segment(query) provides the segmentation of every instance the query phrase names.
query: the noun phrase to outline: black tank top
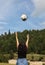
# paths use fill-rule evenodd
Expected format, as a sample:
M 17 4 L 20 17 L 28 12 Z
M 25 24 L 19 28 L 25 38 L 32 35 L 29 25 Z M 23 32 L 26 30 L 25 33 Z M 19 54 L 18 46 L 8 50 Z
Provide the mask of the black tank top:
M 18 49 L 18 58 L 26 58 L 27 50 L 27 48 L 25 44 L 19 44 Z

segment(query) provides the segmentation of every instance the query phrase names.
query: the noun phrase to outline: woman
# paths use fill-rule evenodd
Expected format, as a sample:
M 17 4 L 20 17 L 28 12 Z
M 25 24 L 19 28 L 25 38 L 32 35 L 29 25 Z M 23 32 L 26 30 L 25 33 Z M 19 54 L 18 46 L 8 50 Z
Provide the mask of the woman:
M 27 39 L 25 44 L 23 43 L 19 43 L 17 32 L 16 33 L 16 40 L 18 53 L 17 65 L 28 65 L 28 63 L 26 57 L 28 46 L 29 38 L 29 34 L 27 34 Z

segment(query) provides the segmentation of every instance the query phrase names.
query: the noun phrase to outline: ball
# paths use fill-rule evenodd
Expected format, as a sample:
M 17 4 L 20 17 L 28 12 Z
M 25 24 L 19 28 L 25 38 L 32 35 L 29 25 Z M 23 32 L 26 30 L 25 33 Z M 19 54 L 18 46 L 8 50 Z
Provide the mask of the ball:
M 22 21 L 26 21 L 27 19 L 27 15 L 26 14 L 22 14 L 21 17 Z

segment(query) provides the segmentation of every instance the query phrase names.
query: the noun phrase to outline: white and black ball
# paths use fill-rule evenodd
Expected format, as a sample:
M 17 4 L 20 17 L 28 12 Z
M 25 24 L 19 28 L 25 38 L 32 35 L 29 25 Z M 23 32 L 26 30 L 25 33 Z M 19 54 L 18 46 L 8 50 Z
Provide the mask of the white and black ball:
M 26 14 L 22 14 L 21 17 L 22 21 L 26 21 L 27 19 L 27 15 Z

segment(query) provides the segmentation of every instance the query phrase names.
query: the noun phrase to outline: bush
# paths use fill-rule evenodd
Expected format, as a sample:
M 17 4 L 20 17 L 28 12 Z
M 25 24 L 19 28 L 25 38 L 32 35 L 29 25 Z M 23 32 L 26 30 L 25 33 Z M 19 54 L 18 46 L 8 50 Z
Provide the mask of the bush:
M 12 49 L 10 52 L 10 57 L 8 58 L 13 59 L 14 59 L 14 54 Z
M 45 50 L 41 51 L 42 52 L 40 53 L 45 55 Z
M 0 56 L 0 62 L 8 62 L 7 58 L 2 54 Z
M 43 65 L 45 65 L 44 63 Z
M 9 59 L 9 55 L 7 54 L 0 54 L 0 62 L 8 62 Z
M 32 56 L 31 59 L 31 61 L 34 61 L 34 56 Z
M 43 57 L 41 57 L 40 56 L 39 61 L 42 61 Z

